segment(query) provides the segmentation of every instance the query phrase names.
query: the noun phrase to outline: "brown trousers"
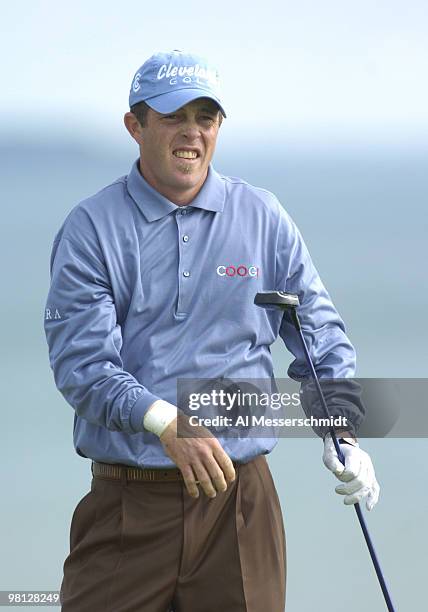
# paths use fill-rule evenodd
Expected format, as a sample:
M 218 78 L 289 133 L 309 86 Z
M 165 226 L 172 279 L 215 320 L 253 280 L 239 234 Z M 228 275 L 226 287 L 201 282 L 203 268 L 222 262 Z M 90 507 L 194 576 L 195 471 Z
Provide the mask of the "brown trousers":
M 258 456 L 253 461 L 236 467 L 237 477 L 224 493 L 217 493 L 216 498 L 210 499 L 201 491 L 198 499 L 190 498 L 182 482 L 140 482 L 93 477 L 90 490 L 75 507 L 70 529 L 70 553 L 64 564 L 64 575 L 60 593 L 63 612 L 283 612 L 285 607 L 285 582 L 286 574 L 285 537 L 280 504 L 265 456 Z

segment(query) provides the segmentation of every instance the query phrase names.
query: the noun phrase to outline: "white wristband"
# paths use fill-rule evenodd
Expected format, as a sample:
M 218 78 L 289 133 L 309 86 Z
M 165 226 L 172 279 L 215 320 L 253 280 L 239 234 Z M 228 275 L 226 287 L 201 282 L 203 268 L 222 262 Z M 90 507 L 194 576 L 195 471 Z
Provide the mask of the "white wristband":
M 154 433 L 158 436 L 160 436 L 166 428 L 177 416 L 177 407 L 163 400 L 156 400 L 148 410 L 144 417 L 143 422 L 144 428 Z

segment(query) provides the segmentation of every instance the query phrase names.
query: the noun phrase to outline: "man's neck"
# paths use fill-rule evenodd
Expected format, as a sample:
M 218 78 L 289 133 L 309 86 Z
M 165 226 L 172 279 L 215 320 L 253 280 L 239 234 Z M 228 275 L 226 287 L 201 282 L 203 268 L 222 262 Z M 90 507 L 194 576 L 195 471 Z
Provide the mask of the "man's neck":
M 168 186 L 160 187 L 144 173 L 141 164 L 141 159 L 138 166 L 141 174 L 147 183 L 155 190 L 174 204 L 178 206 L 187 206 L 193 201 L 200 191 L 208 175 L 208 171 L 202 182 L 189 190 L 178 191 L 175 189 L 169 189 Z

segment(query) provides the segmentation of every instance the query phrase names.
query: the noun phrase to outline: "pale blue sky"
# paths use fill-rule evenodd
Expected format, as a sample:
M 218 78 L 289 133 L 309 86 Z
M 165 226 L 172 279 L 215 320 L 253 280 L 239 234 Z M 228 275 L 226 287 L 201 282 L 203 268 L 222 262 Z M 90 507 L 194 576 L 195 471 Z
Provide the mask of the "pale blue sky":
M 76 1 L 72 3 L 28 1 L 3 7 L 3 24 L 0 49 L 3 60 L 0 109 L 14 126 L 19 114 L 28 122 L 40 116 L 76 122 L 83 129 L 94 122 L 104 129 L 107 121 L 112 134 L 121 130 L 119 118 L 127 106 L 127 98 L 131 77 L 141 63 L 156 50 L 178 48 L 197 52 L 210 58 L 220 69 L 226 108 L 233 127 L 265 126 L 274 123 L 291 134 L 335 133 L 334 138 L 346 138 L 376 131 L 381 139 L 422 137 L 428 130 L 427 38 L 428 4 L 422 0 L 362 0 L 355 2 L 334 0 L 266 1 L 252 5 L 242 0 L 202 4 L 198 1 L 149 3 L 132 0 L 124 3 L 108 0 Z

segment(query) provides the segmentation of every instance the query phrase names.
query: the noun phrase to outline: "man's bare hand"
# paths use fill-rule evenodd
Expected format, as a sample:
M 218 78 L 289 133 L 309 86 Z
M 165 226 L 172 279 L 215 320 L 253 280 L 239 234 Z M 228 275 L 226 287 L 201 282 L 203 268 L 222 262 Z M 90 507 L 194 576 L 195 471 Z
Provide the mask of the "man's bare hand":
M 198 482 L 205 493 L 209 498 L 214 498 L 217 492 L 224 492 L 229 484 L 235 480 L 235 470 L 231 460 L 218 441 L 208 429 L 202 426 L 191 426 L 186 415 L 178 409 L 178 417 L 168 425 L 159 438 L 166 453 L 175 463 L 182 473 L 188 493 L 195 498 L 199 497 Z M 180 437 L 177 436 L 177 426 L 179 426 Z

